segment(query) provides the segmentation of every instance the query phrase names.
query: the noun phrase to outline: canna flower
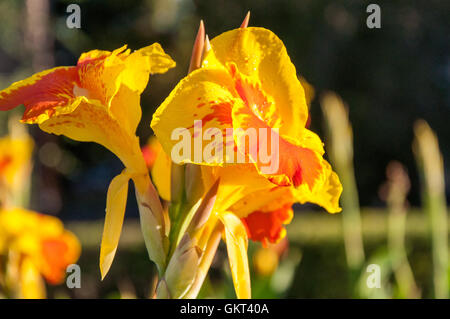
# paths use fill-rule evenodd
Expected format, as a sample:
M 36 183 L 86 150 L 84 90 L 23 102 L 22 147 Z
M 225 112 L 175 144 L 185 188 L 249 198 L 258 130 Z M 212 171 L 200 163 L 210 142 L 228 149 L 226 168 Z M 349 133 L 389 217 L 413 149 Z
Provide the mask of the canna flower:
M 161 267 L 164 263 L 164 256 L 162 238 L 166 231 L 164 224 L 161 205 L 150 181 L 146 165 L 139 144 L 139 139 L 135 134 L 136 128 L 141 118 L 140 95 L 147 85 L 149 74 L 164 73 L 176 64 L 164 51 L 158 43 L 133 52 L 125 46 L 113 51 L 92 50 L 81 55 L 76 66 L 66 67 L 58 67 L 38 73 L 24 80 L 17 82 L 0 92 L 0 110 L 9 110 L 23 104 L 26 108 L 21 122 L 38 125 L 43 131 L 59 135 L 63 135 L 78 141 L 95 142 L 109 149 L 124 163 L 125 170 L 113 179 L 108 189 L 105 222 L 100 257 L 100 266 L 103 278 L 110 267 L 116 251 L 122 226 L 128 191 L 128 183 L 131 178 L 134 182 L 141 215 L 141 223 L 151 259 Z
M 195 132 L 194 121 L 201 120 L 201 125 L 204 132 L 211 128 L 219 128 L 223 134 L 222 140 L 227 141 L 226 129 L 233 129 L 234 157 L 238 153 L 244 153 L 258 172 L 273 184 L 281 186 L 292 186 L 300 193 L 299 197 L 303 200 L 305 191 L 317 196 L 324 186 L 337 190 L 338 178 L 323 158 L 324 151 L 322 142 L 316 134 L 305 128 L 308 113 L 303 89 L 283 44 L 271 31 L 261 28 L 241 28 L 224 33 L 211 41 L 211 49 L 207 52 L 200 69 L 193 71 L 179 83 L 154 114 L 151 126 L 167 154 L 171 154 L 178 141 L 172 138 L 172 133 L 178 128 L 184 128 L 191 133 L 191 145 L 195 144 Z M 257 156 L 251 155 L 245 142 L 238 129 L 264 128 L 273 133 L 278 129 L 279 149 L 272 157 L 279 159 L 279 169 L 270 174 L 264 173 L 264 166 Z M 202 156 L 191 156 L 182 162 L 213 166 L 223 166 L 231 162 L 225 156 L 214 163 L 203 161 Z M 337 196 L 330 198 L 316 196 L 313 200 L 333 212 L 339 211 Z M 203 143 L 202 154 L 209 152 L 205 148 L 211 145 Z M 260 135 L 258 141 L 264 139 Z
M 276 242 L 285 236 L 284 224 L 288 224 L 293 215 L 291 207 L 294 202 L 318 204 L 331 213 L 340 212 L 339 199 L 342 189 L 338 176 L 332 170 L 330 165 L 323 157 L 324 153 L 323 144 L 318 135 L 307 129 L 308 111 L 304 90 L 298 78 L 294 67 L 281 40 L 270 31 L 262 28 L 241 28 L 224 33 L 213 39 L 200 67 L 181 80 L 168 97 L 155 112 L 151 125 L 166 154 L 171 154 L 173 161 L 174 149 L 179 149 L 179 142 L 172 137 L 178 134 L 187 139 L 189 147 L 179 162 L 201 165 L 204 189 L 209 189 L 220 179 L 213 211 L 203 229 L 193 236 L 199 238 L 209 238 L 218 222 L 222 222 L 236 294 L 240 298 L 250 298 L 250 282 L 247 252 L 248 237 L 266 244 Z M 271 161 L 277 161 L 276 170 L 268 171 L 261 157 L 262 147 L 261 140 L 271 152 Z M 198 135 L 218 129 L 220 134 L 206 134 L 211 143 L 198 143 Z M 255 129 L 257 140 L 248 139 L 242 131 Z M 209 240 L 198 239 L 199 247 L 203 252 Z M 240 155 L 245 157 L 245 163 L 235 163 Z
M 3 279 L 6 287 L 18 297 L 23 298 L 45 298 L 45 289 L 42 279 L 53 285 L 59 284 L 64 280 L 67 266 L 76 262 L 80 254 L 80 245 L 77 238 L 70 232 L 65 230 L 60 220 L 54 217 L 19 208 L 13 208 L 0 210 L 0 259 L 6 260 L 6 272 Z

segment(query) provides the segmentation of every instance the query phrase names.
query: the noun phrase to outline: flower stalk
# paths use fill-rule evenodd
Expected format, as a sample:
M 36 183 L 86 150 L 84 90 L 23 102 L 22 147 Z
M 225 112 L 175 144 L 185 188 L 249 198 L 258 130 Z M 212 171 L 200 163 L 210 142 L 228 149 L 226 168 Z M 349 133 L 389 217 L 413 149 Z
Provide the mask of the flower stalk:
M 439 149 L 439 143 L 436 135 L 425 121 L 421 120 L 415 123 L 414 130 L 415 138 L 413 144 L 413 149 L 420 174 L 423 190 L 422 192 L 424 208 L 428 217 L 430 233 L 432 245 L 432 253 L 434 276 L 434 293 L 436 298 L 443 299 L 447 299 L 449 295 L 448 246 L 448 214 L 446 205 L 443 160 L 442 154 Z
M 352 129 L 348 119 L 348 111 L 345 107 L 343 101 L 335 94 L 330 92 L 324 95 L 321 100 L 321 104 L 326 123 L 329 151 L 330 157 L 342 181 L 343 186 L 345 190 L 342 195 L 342 205 L 345 212 L 342 217 L 345 247 L 347 262 L 348 266 L 356 275 L 359 271 L 364 262 L 365 257 L 363 243 L 359 202 L 354 172 L 353 161 L 353 142 Z

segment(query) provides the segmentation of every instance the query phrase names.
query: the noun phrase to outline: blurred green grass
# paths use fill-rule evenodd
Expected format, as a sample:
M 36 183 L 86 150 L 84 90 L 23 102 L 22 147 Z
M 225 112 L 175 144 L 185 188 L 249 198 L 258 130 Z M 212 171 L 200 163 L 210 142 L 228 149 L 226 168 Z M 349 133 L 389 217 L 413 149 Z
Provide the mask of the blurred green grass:
M 341 214 L 329 214 L 317 211 L 297 211 L 292 222 L 287 228 L 291 254 L 295 250 L 301 251 L 302 259 L 296 269 L 291 285 L 284 294 L 276 295 L 265 289 L 255 289 L 255 298 L 352 298 L 354 294 L 346 263 L 342 229 Z M 81 289 L 69 289 L 62 285 L 49 288 L 49 297 L 54 298 L 74 297 L 79 298 L 116 298 L 129 296 L 141 298 L 149 297 L 155 268 L 148 258 L 141 233 L 138 220 L 126 219 L 117 254 L 110 272 L 104 281 L 100 280 L 98 262 L 101 236 L 103 228 L 103 220 L 91 221 L 73 221 L 65 225 L 78 236 L 82 245 L 82 254 L 78 263 L 81 268 Z M 432 261 L 426 216 L 420 209 L 410 209 L 407 214 L 406 227 L 406 250 L 418 285 L 422 290 L 422 298 L 431 298 L 433 294 L 432 277 Z M 383 250 L 387 244 L 388 212 L 382 208 L 363 208 L 361 212 L 364 247 L 369 256 Z M 221 247 L 210 272 L 207 297 L 232 297 L 232 283 L 226 272 L 226 251 Z M 254 275 L 253 286 L 260 287 L 268 279 Z M 261 245 L 257 243 L 251 243 L 253 248 Z

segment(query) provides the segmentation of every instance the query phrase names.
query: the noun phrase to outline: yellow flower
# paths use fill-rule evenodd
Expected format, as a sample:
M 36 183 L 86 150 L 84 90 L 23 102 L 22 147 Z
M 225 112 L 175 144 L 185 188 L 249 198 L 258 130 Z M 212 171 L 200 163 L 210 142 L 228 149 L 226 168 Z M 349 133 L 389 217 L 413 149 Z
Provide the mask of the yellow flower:
M 80 254 L 80 245 L 77 238 L 70 232 L 65 230 L 61 221 L 54 217 L 19 208 L 0 210 L 0 255 L 8 260 L 6 281 L 8 286 L 12 287 L 20 297 L 29 298 L 45 297 L 45 291 L 41 281 L 41 275 L 49 284 L 58 284 L 62 282 L 65 276 L 67 266 L 76 262 Z
M 204 132 L 211 128 L 218 128 L 223 132 L 222 140 L 227 141 L 226 128 L 234 129 L 235 157 L 237 153 L 244 153 L 255 168 L 271 182 L 281 186 L 293 186 L 298 189 L 301 185 L 307 186 L 311 192 L 316 191 L 318 183 L 329 178 L 337 180 L 335 174 L 330 173 L 330 168 L 322 157 L 324 152 L 322 143 L 317 135 L 305 128 L 308 112 L 303 89 L 283 44 L 271 31 L 261 28 L 248 28 L 229 31 L 219 36 L 211 41 L 211 50 L 206 54 L 201 68 L 192 72 L 180 82 L 155 113 L 151 124 L 166 153 L 170 154 L 177 141 L 172 138 L 172 132 L 181 127 L 189 130 L 193 146 L 195 134 L 193 123 L 197 120 L 202 120 L 202 128 Z M 279 159 L 279 168 L 273 173 L 263 173 L 263 165 L 258 156 L 250 154 L 237 128 L 244 129 L 251 128 L 275 129 L 279 130 L 279 150 L 272 156 Z M 192 156 L 182 161 L 205 165 L 222 166 L 228 162 L 225 156 L 212 163 L 200 157 Z M 333 211 L 339 211 L 337 201 L 333 203 Z M 202 155 L 208 145 L 203 144 Z
M 111 265 L 119 241 L 128 191 L 128 183 L 131 178 L 136 186 L 138 197 L 151 197 L 146 203 L 153 211 L 157 220 L 162 206 L 156 198 L 148 195 L 152 188 L 143 156 L 140 149 L 138 137 L 134 134 L 141 118 L 140 95 L 147 85 L 149 74 L 164 73 L 175 65 L 174 61 L 165 53 L 158 43 L 133 52 L 125 46 L 111 52 L 107 51 L 93 50 L 81 55 L 76 66 L 68 67 L 58 67 L 38 73 L 24 80 L 17 82 L 0 92 L 0 110 L 8 110 L 23 104 L 26 108 L 21 122 L 39 124 L 40 128 L 46 132 L 65 136 L 78 141 L 96 142 L 111 150 L 124 164 L 125 170 L 112 181 L 108 190 L 106 214 L 100 257 L 100 265 L 103 278 Z M 165 231 L 164 227 L 158 227 L 162 235 Z
M 248 234 L 242 218 L 248 218 L 246 224 L 262 225 L 263 216 L 268 226 L 264 236 L 258 236 L 249 232 L 253 238 L 259 238 L 271 241 L 285 236 L 282 224 L 289 222 L 292 215 L 290 205 L 294 202 L 313 202 L 333 213 L 341 211 L 338 203 L 342 188 L 339 179 L 323 156 L 323 144 L 317 135 L 305 127 L 308 119 L 308 111 L 304 90 L 298 78 L 294 67 L 281 40 L 269 30 L 261 28 L 240 28 L 222 34 L 212 40 L 200 68 L 192 72 L 179 83 L 154 114 L 151 126 L 166 153 L 170 155 L 180 142 L 173 138 L 173 132 L 183 133 L 188 131 L 189 141 L 188 156 L 183 155 L 181 163 L 201 164 L 205 189 L 209 188 L 220 178 L 214 210 L 216 217 L 210 217 L 208 229 L 219 219 L 224 225 L 224 231 L 234 283 L 239 298 L 250 298 L 249 270 L 246 251 Z M 267 149 L 272 151 L 271 160 L 278 160 L 277 170 L 267 172 L 266 164 L 261 158 L 261 141 L 265 142 Z M 198 150 L 198 135 L 219 128 L 220 139 L 215 135 L 206 137 L 214 142 L 202 143 Z M 254 140 L 245 135 L 242 131 L 254 129 L 258 138 Z M 262 215 L 258 218 L 250 217 L 252 213 L 272 213 L 270 218 Z M 270 208 L 269 200 L 284 204 Z M 239 156 L 244 157 L 245 163 L 236 163 Z

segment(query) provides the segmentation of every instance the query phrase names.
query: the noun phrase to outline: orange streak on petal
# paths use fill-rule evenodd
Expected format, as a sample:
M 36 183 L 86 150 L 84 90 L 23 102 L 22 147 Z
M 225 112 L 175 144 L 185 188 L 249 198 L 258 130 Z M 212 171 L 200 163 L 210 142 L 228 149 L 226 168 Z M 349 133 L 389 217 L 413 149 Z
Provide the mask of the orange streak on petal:
M 268 154 L 273 160 L 278 159 L 279 163 L 277 171 L 266 175 L 272 183 L 282 186 L 294 185 L 296 187 L 306 182 L 311 190 L 322 170 L 319 157 L 312 150 L 293 144 L 281 136 L 265 121 L 262 119 L 266 116 L 265 105 L 258 105 L 251 107 L 252 103 L 259 103 L 263 100 L 258 99 L 263 93 L 258 93 L 258 89 L 251 90 L 247 87 L 244 94 L 246 103 L 233 109 L 233 127 L 239 127 L 245 130 L 251 128 L 256 129 L 256 133 L 258 138 L 253 148 L 257 150 L 257 158 L 253 158 L 249 152 L 251 148 L 245 137 L 236 136 L 240 151 L 250 157 L 257 167 L 259 171 L 268 164 L 261 163 L 259 154 L 261 143 L 267 147 Z M 273 154 L 271 154 L 272 146 L 272 137 L 278 138 L 278 147 L 273 147 Z M 266 141 L 261 141 L 262 137 L 260 133 L 261 129 L 266 131 Z
M 228 63 L 228 67 L 230 74 L 234 81 L 235 90 L 248 108 L 250 108 L 254 115 L 266 123 L 269 127 L 279 127 L 283 124 L 274 102 L 263 90 L 260 82 L 252 80 L 239 72 L 235 63 Z
M 129 56 L 130 50 L 124 46 L 111 52 L 109 51 L 104 51 L 94 50 L 86 53 L 81 56 L 77 64 L 77 68 L 79 76 L 80 87 L 88 91 L 89 93 L 89 98 L 99 100 L 104 106 L 109 106 L 112 98 L 118 91 L 117 79 L 119 75 L 125 67 L 125 59 Z
M 277 210 L 269 212 L 256 211 L 244 218 L 242 220 L 246 228 L 249 238 L 255 241 L 261 241 L 266 248 L 268 243 L 276 243 L 285 236 L 285 230 L 283 225 L 290 223 L 293 216 L 292 203 L 289 203 Z
M 14 83 L 8 88 L 0 92 L 0 110 L 10 110 L 22 104 L 26 106 L 23 118 L 24 121 L 32 121 L 42 114 L 52 115 L 57 107 L 68 105 L 74 97 L 73 90 L 74 86 L 78 81 L 77 71 L 75 67 L 62 67 L 38 73 L 27 79 Z
M 294 145 L 280 137 L 279 140 L 279 173 L 288 177 L 290 183 L 297 187 L 304 183 L 306 183 L 312 191 L 315 182 L 319 178 L 322 168 L 319 159 L 315 153 L 311 150 Z M 275 176 L 269 178 L 273 183 L 283 185 L 285 180 L 283 177 Z
M 212 112 L 205 115 L 201 118 L 195 119 L 196 120 L 201 120 L 202 127 L 204 127 L 211 121 L 215 120 L 221 125 L 231 128 L 232 122 L 231 109 L 232 111 L 232 104 L 229 102 L 224 102 L 218 103 L 215 101 L 210 101 L 208 107 Z M 195 107 L 200 108 L 206 105 L 206 103 L 200 103 Z M 194 124 L 186 128 L 188 129 L 194 129 Z M 198 116 L 197 113 L 194 113 L 194 116 Z M 195 135 L 194 133 L 194 137 L 198 137 Z
M 201 119 L 203 123 L 202 122 L 203 127 L 205 124 L 213 119 L 215 119 L 222 125 L 231 125 L 232 123 L 231 109 L 232 107 L 231 103 L 223 102 L 225 103 L 220 103 L 212 105 L 210 105 L 211 110 L 212 108 L 212 113 L 209 114 L 205 116 Z

